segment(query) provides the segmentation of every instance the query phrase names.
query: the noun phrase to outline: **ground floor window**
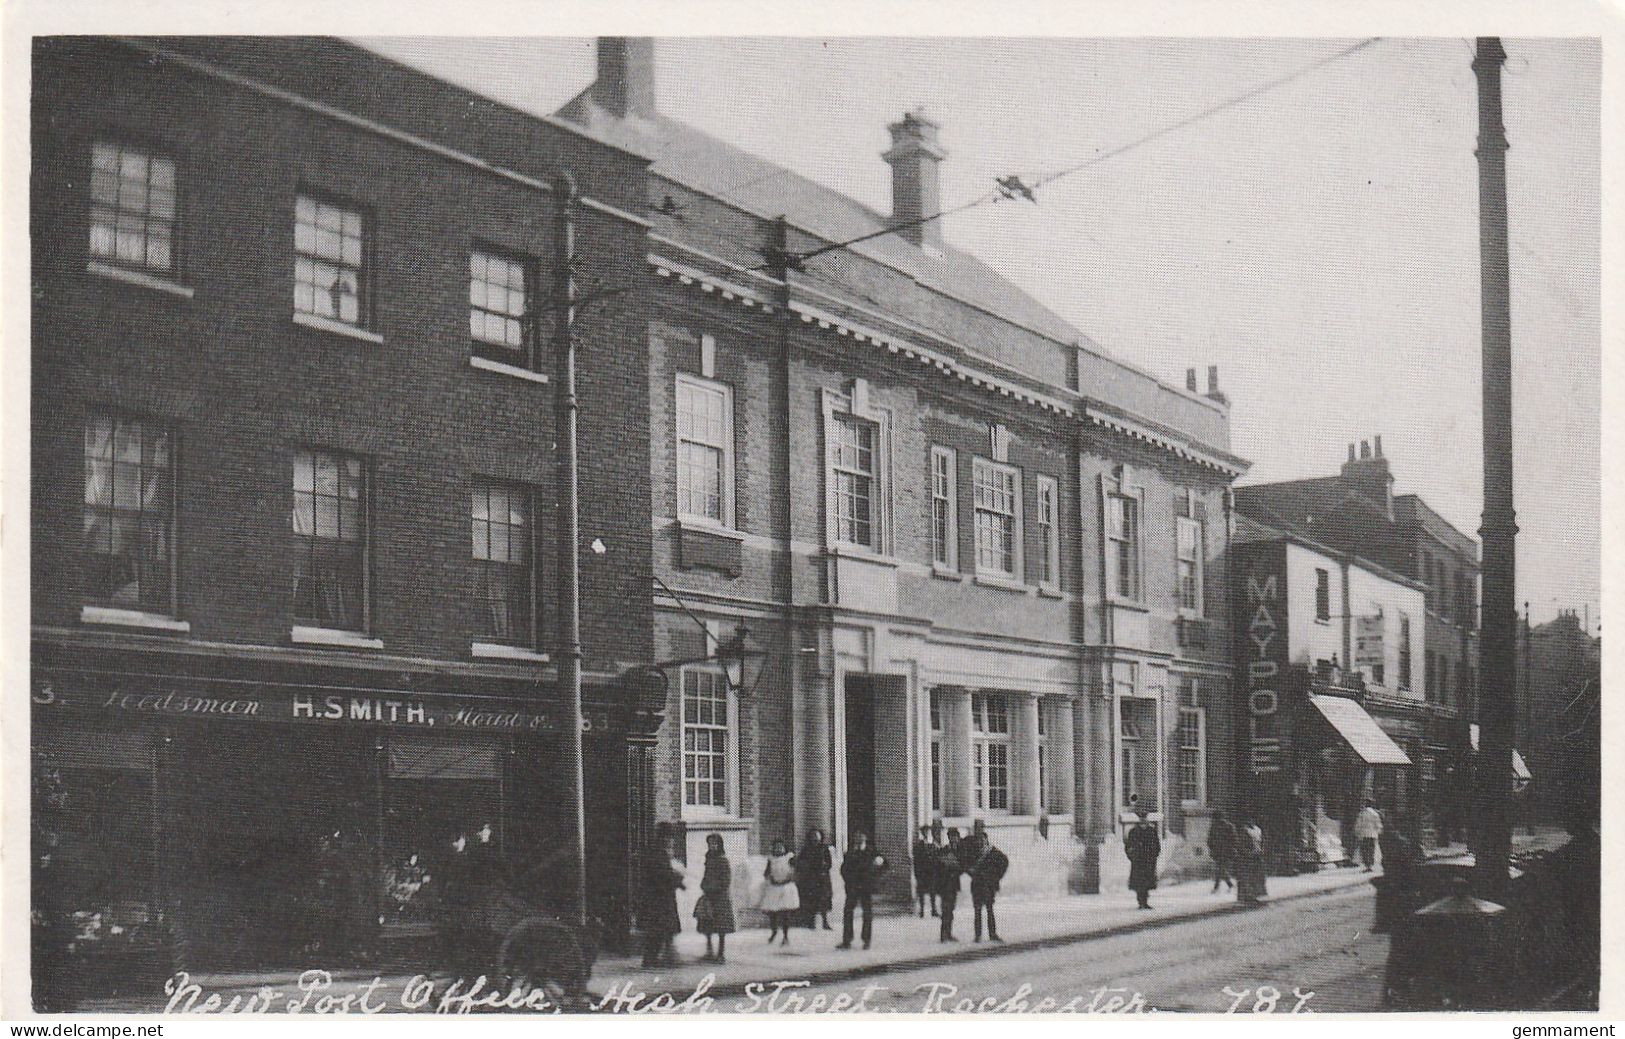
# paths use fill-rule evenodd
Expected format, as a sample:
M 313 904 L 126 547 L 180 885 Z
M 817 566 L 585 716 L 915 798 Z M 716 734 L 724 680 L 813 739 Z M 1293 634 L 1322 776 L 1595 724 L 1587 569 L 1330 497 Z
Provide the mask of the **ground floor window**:
M 942 699 L 940 694 L 933 690 L 929 695 L 930 755 L 930 808 L 933 815 L 941 815 L 944 811 L 944 728 Z
M 1148 698 L 1119 699 L 1119 731 L 1121 750 L 1120 773 L 1121 810 L 1126 811 L 1141 807 L 1157 812 L 1160 801 L 1158 785 L 1156 701 Z
M 975 808 L 980 811 L 1005 812 L 1010 811 L 1010 715 L 1007 698 L 1003 695 L 978 693 L 972 696 L 972 787 Z
M 395 738 L 388 743 L 387 773 L 383 781 L 382 922 L 387 925 L 433 924 L 447 879 L 463 856 L 500 862 L 504 838 L 501 746 L 493 742 L 461 743 Z

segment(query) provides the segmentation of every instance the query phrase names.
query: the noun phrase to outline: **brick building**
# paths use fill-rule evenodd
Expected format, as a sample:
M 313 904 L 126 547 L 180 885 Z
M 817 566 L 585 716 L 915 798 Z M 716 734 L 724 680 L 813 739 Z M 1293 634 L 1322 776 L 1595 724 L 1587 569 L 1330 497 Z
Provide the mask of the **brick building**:
M 544 901 L 569 890 L 568 778 L 557 773 L 568 709 L 558 685 L 558 463 L 555 441 L 557 357 L 548 338 L 565 172 L 580 186 L 572 217 L 581 278 L 634 287 L 579 316 L 582 352 L 614 360 L 581 372 L 582 508 L 622 550 L 625 566 L 582 573 L 592 909 L 624 928 L 630 865 L 647 799 L 649 719 L 619 675 L 650 660 L 648 383 L 623 374 L 645 368 L 644 161 L 579 129 L 524 115 L 329 38 L 38 39 L 35 43 L 32 121 L 32 735 L 39 898 L 72 922 L 74 956 L 115 956 L 170 938 L 185 942 L 189 964 L 339 963 L 433 931 L 437 872 L 486 843 L 535 869 L 530 890 Z
M 1118 881 L 1128 866 L 1115 841 L 1130 803 L 1156 808 L 1176 848 L 1164 861 L 1179 869 L 1200 857 L 1209 811 L 1230 801 L 1228 605 L 1222 568 L 1228 484 L 1245 466 L 1228 451 L 1228 407 L 1221 394 L 1167 385 L 1119 361 L 920 220 L 938 212 L 937 170 L 947 153 L 934 122 L 911 112 L 889 127 L 893 212 L 881 213 L 662 114 L 656 104 L 651 40 L 600 40 L 598 78 L 558 115 L 651 158 L 649 379 L 656 658 L 693 659 L 744 627 L 764 655 L 737 690 L 703 664 L 680 669 L 657 753 L 657 813 L 687 828 L 687 854 L 697 863 L 705 833 L 721 832 L 744 887 L 761 866 L 744 864 L 778 838 L 794 847 L 814 827 L 841 845 L 867 831 L 893 860 L 892 894 L 906 895 L 911 879 L 901 864 L 917 826 L 985 823 L 1012 860 L 1007 890 L 1065 892 Z
M 1427 587 L 1420 675 L 1428 695 L 1421 712 L 1398 701 L 1375 713 L 1399 743 L 1415 742 L 1422 752 L 1419 764 L 1423 794 L 1422 833 L 1425 839 L 1442 841 L 1464 835 L 1467 819 L 1469 763 L 1469 725 L 1476 716 L 1478 641 L 1478 547 L 1476 541 L 1454 528 L 1415 494 L 1394 495 L 1394 479 L 1379 438 L 1348 447 L 1348 457 L 1337 476 L 1236 487 L 1236 510 L 1266 524 L 1300 532 L 1335 549 L 1352 553 Z
M 1600 732 L 1601 638 L 1590 634 L 1578 615 L 1570 609 L 1541 625 L 1521 624 L 1516 691 L 1519 704 L 1516 745 L 1527 749 L 1532 794 L 1529 820 L 1552 825 L 1566 823 L 1575 809 L 1595 811 L 1598 803 Z

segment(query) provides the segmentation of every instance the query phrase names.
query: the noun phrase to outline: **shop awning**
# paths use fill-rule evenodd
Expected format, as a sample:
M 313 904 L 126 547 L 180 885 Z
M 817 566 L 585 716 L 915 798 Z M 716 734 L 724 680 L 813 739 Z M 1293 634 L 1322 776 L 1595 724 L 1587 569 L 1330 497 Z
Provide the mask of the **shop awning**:
M 1381 728 L 1359 703 L 1344 697 L 1320 695 L 1309 695 L 1312 704 L 1363 761 L 1371 765 L 1410 765 L 1411 761 L 1405 753 Z
M 1514 779 L 1524 781 L 1532 780 L 1532 774 L 1517 749 L 1513 747 L 1512 754 L 1512 766 Z M 1471 749 L 1476 753 L 1479 748 L 1479 727 L 1477 723 L 1470 723 L 1469 730 Z

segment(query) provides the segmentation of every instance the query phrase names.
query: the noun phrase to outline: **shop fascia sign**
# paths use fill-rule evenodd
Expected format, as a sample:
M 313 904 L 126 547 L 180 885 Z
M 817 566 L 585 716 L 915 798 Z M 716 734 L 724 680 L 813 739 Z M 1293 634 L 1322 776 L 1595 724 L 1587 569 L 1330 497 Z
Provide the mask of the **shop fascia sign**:
M 544 732 L 562 731 L 567 726 L 565 709 L 510 700 L 470 701 L 451 697 L 338 695 L 289 691 L 281 693 L 258 688 L 217 695 L 174 689 L 136 689 L 117 685 L 104 689 L 70 690 L 52 679 L 36 685 L 32 700 L 37 706 L 75 708 L 176 717 L 216 717 L 278 722 L 379 725 L 389 727 L 451 731 Z M 607 711 L 589 710 L 583 713 L 582 731 L 608 729 Z
M 1375 614 L 1355 617 L 1355 641 L 1354 664 L 1355 668 L 1380 667 L 1384 662 L 1384 616 L 1380 607 Z
M 1278 690 L 1281 671 L 1278 657 L 1284 655 L 1285 632 L 1282 623 L 1285 617 L 1280 594 L 1281 575 L 1255 568 L 1245 578 L 1246 668 L 1248 718 L 1248 769 L 1253 776 L 1281 772 L 1283 759 L 1281 704 Z

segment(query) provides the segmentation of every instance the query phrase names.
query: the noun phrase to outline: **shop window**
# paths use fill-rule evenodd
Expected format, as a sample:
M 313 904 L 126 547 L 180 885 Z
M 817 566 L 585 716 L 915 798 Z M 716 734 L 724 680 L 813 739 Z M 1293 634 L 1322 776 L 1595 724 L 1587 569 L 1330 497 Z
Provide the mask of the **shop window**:
M 734 526 L 734 447 L 732 390 L 726 385 L 680 373 L 676 380 L 677 422 L 677 482 L 678 512 L 681 517 L 728 527 Z
M 364 326 L 367 286 L 365 221 L 360 210 L 301 194 L 296 201 L 295 243 L 295 313 L 357 326 Z
M 1019 510 L 1020 480 L 1018 470 L 977 458 L 973 463 L 976 569 L 977 573 L 1016 578 L 1019 572 Z
M 438 922 L 438 907 L 446 885 L 460 868 L 495 869 L 502 860 L 504 821 L 503 745 L 494 741 L 464 743 L 397 736 L 389 738 L 384 786 L 382 849 L 382 924 L 427 926 Z
M 85 429 L 84 532 L 86 597 L 98 603 L 167 615 L 173 611 L 174 472 L 171 439 L 168 430 L 148 422 L 102 415 L 92 419 Z
M 931 448 L 931 488 L 933 559 L 935 565 L 952 570 L 957 569 L 958 559 L 956 464 L 956 452 L 950 448 L 935 446 Z
M 173 159 L 144 150 L 108 141 L 97 141 L 92 148 L 89 253 L 94 259 L 152 273 L 171 274 L 176 267 L 176 167 Z
M 944 752 L 945 738 L 942 701 L 940 694 L 933 690 L 929 695 L 931 812 L 935 815 L 941 816 L 944 811 L 944 771 L 945 765 Z
M 689 666 L 681 670 L 682 708 L 682 762 L 685 812 L 698 815 L 729 814 L 733 809 L 733 770 L 735 766 L 733 708 L 725 676 L 719 669 L 703 666 Z
M 469 318 L 473 352 L 476 356 L 525 368 L 530 367 L 533 355 L 534 321 L 530 311 L 533 278 L 531 265 L 524 260 L 477 249 L 470 254 Z
M 527 488 L 485 480 L 475 480 L 472 495 L 472 555 L 478 571 L 477 604 L 474 633 L 477 640 L 528 646 L 535 643 L 534 609 L 535 585 L 531 494 Z
M 1008 812 L 1010 808 L 1010 760 L 1011 738 L 1008 699 L 1002 695 L 977 693 L 972 695 L 972 729 L 971 738 L 973 794 L 975 810 L 991 812 Z
M 362 460 L 356 456 L 316 450 L 298 450 L 294 455 L 292 527 L 298 540 L 293 579 L 294 614 L 296 621 L 321 627 L 360 631 L 365 623 L 365 567 L 366 539 L 365 474 Z

